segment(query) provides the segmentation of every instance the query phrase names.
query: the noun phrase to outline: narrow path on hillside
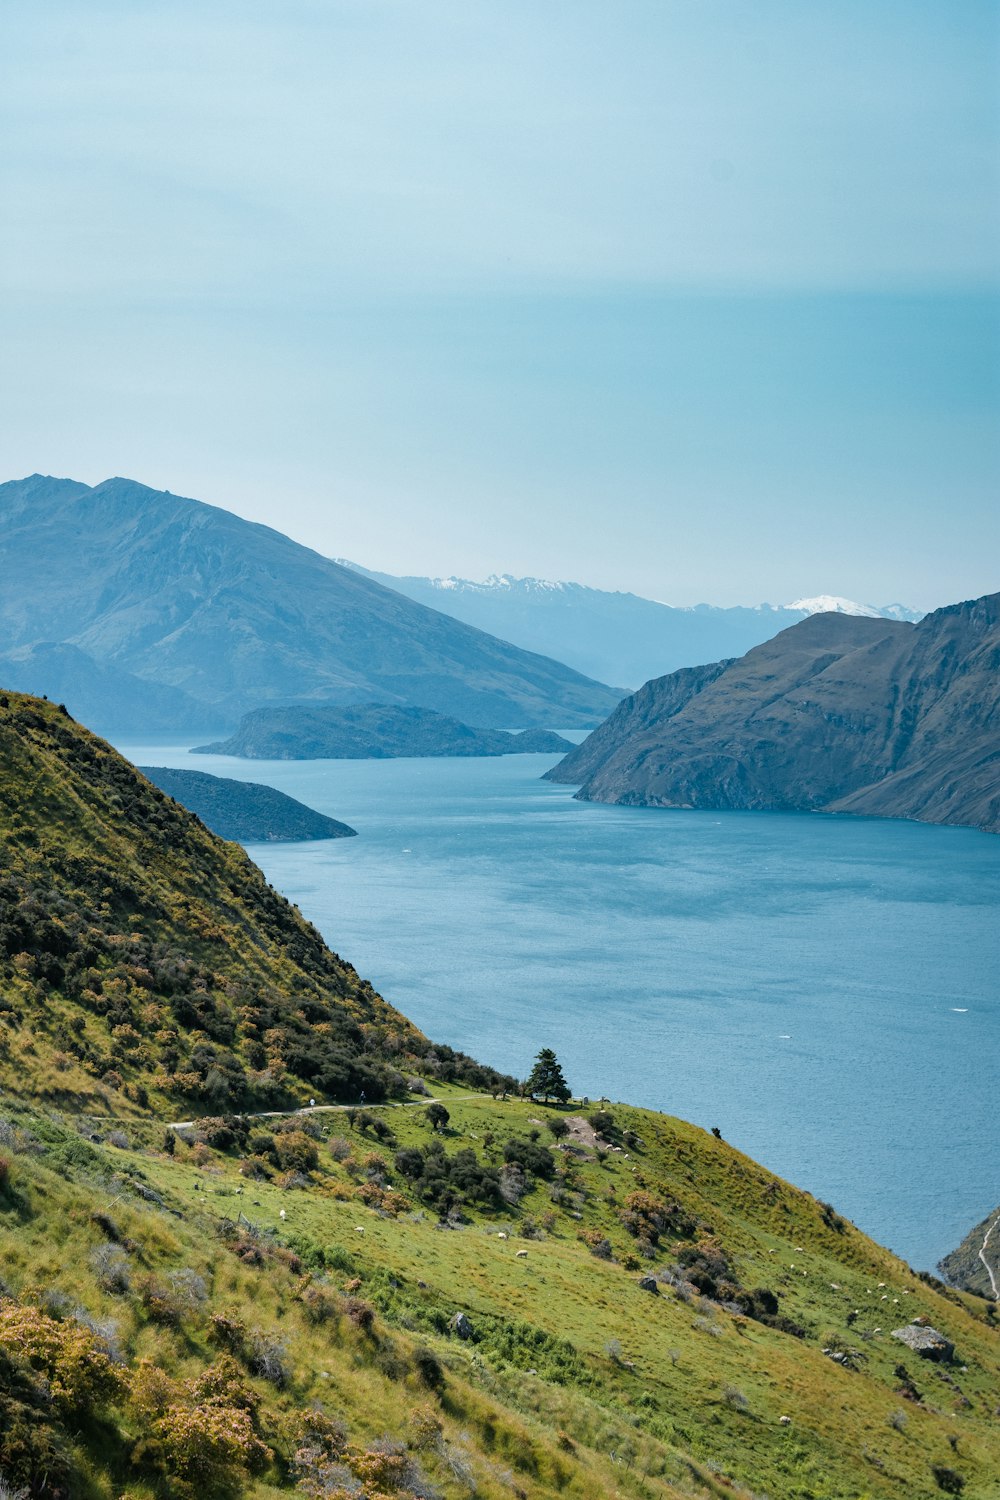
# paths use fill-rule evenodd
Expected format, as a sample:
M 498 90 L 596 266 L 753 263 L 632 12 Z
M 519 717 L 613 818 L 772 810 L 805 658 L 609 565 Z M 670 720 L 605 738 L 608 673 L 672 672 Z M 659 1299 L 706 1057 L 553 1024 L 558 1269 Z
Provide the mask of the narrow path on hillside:
M 349 1110 L 388 1108 L 414 1108 L 425 1107 L 435 1102 L 447 1105 L 449 1096 L 428 1096 L 387 1106 L 383 1103 L 365 1103 L 314 1105 L 307 1105 L 283 1111 L 279 1110 L 238 1115 L 244 1119 L 286 1118 L 299 1115 L 310 1115 L 329 1112 L 345 1112 Z M 200 1122 L 198 1118 L 179 1122 L 165 1122 L 167 1129 L 177 1130 L 195 1128 Z M 486 1093 L 458 1095 L 459 1102 L 474 1099 L 491 1099 L 495 1096 Z
M 986 1270 L 993 1293 L 995 1299 L 1000 1300 L 1000 1294 L 994 1274 L 986 1258 L 985 1252 L 991 1235 L 1000 1223 L 1000 1212 L 996 1217 L 985 1233 L 978 1257 L 982 1262 Z

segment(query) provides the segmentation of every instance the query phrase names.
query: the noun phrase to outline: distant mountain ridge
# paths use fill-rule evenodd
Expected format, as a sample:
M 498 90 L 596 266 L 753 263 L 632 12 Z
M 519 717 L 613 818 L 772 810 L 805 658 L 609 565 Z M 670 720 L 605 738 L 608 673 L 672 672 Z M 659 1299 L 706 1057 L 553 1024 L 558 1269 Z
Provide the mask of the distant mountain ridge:
M 420 602 L 525 648 L 549 654 L 600 680 L 635 686 L 683 667 L 740 655 L 812 613 L 827 611 L 877 618 L 916 621 L 921 614 L 897 603 L 878 608 L 832 595 L 798 599 L 787 605 L 677 607 L 629 593 L 603 591 L 577 583 L 495 573 L 481 583 L 461 578 L 395 577 L 340 559 L 341 564 Z
M 738 659 L 672 674 L 648 683 L 547 775 L 554 781 L 581 783 L 580 799 L 669 808 L 819 810 L 967 825 L 998 833 L 1000 823 L 1000 593 L 937 611 L 916 624 L 831 613 L 813 615 Z
M 553 660 L 520 649 L 405 598 L 272 530 L 220 509 L 118 478 L 94 486 L 36 475 L 0 485 L 0 681 L 5 664 L 20 688 L 65 699 L 71 710 L 106 728 L 151 727 L 146 714 L 183 726 L 222 727 L 265 702 L 392 702 L 432 708 L 487 727 L 526 727 L 542 724 L 589 727 L 611 710 L 621 694 Z M 74 652 L 72 672 L 57 654 Z

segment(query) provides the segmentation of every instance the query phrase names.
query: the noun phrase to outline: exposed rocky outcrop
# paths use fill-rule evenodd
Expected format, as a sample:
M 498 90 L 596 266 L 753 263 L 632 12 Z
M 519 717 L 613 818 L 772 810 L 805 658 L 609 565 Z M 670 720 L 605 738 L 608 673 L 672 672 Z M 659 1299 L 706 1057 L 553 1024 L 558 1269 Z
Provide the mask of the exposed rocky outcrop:
M 892 1331 L 891 1337 L 900 1341 L 921 1357 L 940 1362 L 950 1362 L 954 1357 L 955 1345 L 933 1328 L 920 1322 L 913 1322 L 903 1328 Z
M 677 808 L 809 810 L 910 818 L 1000 831 L 1000 594 L 940 610 L 915 624 L 829 613 L 812 616 L 737 660 L 677 673 L 647 684 L 549 774 L 551 780 L 584 782 L 577 796 L 585 800 Z

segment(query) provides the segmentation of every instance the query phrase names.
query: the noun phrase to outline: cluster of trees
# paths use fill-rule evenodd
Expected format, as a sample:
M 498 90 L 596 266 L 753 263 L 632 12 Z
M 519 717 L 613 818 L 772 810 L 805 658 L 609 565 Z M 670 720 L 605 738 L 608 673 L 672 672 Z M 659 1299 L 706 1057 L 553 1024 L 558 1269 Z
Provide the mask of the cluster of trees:
M 394 1160 L 396 1169 L 418 1199 L 444 1214 L 463 1203 L 497 1208 L 501 1203 L 499 1171 L 481 1163 L 473 1149 L 464 1148 L 449 1156 L 440 1140 L 434 1140 L 425 1147 L 405 1147 L 396 1152 Z

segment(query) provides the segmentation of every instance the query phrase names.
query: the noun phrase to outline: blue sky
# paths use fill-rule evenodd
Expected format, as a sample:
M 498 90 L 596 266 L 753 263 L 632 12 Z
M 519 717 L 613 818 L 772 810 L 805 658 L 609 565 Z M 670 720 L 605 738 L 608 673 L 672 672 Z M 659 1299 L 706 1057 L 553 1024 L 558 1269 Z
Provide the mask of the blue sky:
M 530 573 L 634 590 L 674 602 L 751 602 L 825 591 L 928 607 L 1000 587 L 1000 298 L 1000 7 L 975 1 L 619 0 L 390 3 L 386 0 L 9 1 L 0 20 L 2 477 L 39 469 L 94 481 L 119 472 L 268 521 L 322 551 L 395 572 Z

